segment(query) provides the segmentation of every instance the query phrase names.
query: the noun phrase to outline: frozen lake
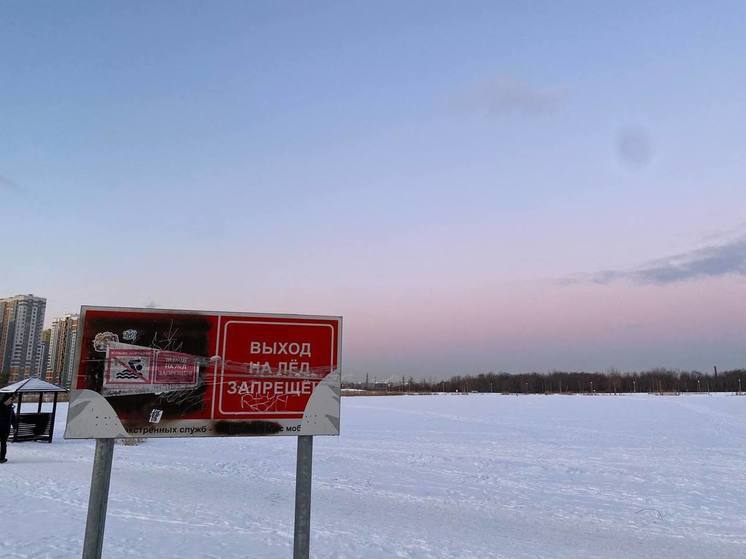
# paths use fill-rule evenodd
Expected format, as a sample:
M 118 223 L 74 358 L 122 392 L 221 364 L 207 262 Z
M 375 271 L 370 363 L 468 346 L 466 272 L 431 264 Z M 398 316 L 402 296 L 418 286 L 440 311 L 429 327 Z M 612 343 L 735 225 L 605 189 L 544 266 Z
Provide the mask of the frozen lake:
M 312 556 L 320 558 L 385 557 L 438 558 L 632 558 L 746 558 L 746 398 L 728 395 L 650 396 L 510 396 L 473 394 L 465 396 L 344 397 L 340 438 L 315 438 L 314 487 L 312 518 Z M 153 439 L 134 447 L 116 445 L 104 553 L 106 558 L 153 557 L 275 558 L 292 556 L 295 438 Z M 10 444 L 8 464 L 0 465 L 0 495 L 5 506 L 0 552 L 1 557 L 77 557 L 81 551 L 94 445 L 92 441 L 63 441 L 65 405 L 58 418 L 56 442 Z

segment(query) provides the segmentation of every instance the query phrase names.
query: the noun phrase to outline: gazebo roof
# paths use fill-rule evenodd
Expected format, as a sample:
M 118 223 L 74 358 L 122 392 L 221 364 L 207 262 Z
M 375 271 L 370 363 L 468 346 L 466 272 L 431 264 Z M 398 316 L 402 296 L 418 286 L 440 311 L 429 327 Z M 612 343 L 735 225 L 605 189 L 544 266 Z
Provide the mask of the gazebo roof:
M 0 393 L 28 393 L 33 392 L 37 393 L 42 392 L 68 392 L 65 388 L 52 384 L 35 377 L 31 377 L 12 384 L 0 389 Z

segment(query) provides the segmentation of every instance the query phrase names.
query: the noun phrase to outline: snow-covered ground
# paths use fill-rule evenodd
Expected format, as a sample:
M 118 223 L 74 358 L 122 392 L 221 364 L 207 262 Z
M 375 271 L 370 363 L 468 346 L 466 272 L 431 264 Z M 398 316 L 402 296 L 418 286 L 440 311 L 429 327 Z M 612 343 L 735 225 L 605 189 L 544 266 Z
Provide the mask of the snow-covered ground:
M 474 394 L 465 396 L 344 397 L 340 438 L 315 438 L 312 550 L 313 557 L 532 558 L 693 558 L 746 558 L 746 396 L 507 396 Z M 104 553 L 105 558 L 279 558 L 292 556 L 295 438 L 151 439 L 134 448 L 116 445 Z M 0 465 L 0 498 L 3 504 L 0 557 L 77 557 L 81 551 L 93 454 L 93 441 L 63 441 L 65 409 L 62 405 L 55 442 L 10 444 L 8 464 Z

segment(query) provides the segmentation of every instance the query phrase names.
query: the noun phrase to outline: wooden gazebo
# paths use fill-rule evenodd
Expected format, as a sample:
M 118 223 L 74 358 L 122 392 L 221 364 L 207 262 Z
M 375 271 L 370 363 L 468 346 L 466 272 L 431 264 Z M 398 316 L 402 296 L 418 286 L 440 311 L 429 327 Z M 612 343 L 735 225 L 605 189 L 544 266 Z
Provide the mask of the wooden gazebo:
M 16 418 L 16 425 L 12 433 L 13 442 L 32 441 L 43 441 L 52 443 L 58 394 L 68 392 L 64 388 L 44 381 L 36 377 L 30 377 L 0 389 L 0 396 L 11 393 L 17 401 Z M 22 412 L 22 405 L 24 396 L 29 396 L 38 394 L 38 403 L 36 412 Z M 48 393 L 54 393 L 52 412 L 42 412 L 42 406 L 44 395 Z

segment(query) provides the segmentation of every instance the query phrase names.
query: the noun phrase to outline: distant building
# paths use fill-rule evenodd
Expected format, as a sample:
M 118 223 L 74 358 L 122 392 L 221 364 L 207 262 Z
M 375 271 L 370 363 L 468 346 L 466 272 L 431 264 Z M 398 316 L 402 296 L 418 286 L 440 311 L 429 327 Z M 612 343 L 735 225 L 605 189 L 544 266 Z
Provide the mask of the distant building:
M 39 361 L 40 365 L 40 372 L 38 376 L 43 380 L 46 380 L 46 374 L 49 362 L 49 355 L 51 336 L 51 328 L 42 330 L 41 340 L 39 346 L 40 357 Z
M 79 318 L 77 314 L 69 314 L 58 318 L 52 322 L 50 340 L 49 359 L 46 371 L 46 380 L 69 389 L 72 378 L 73 363 L 75 351 Z
M 42 375 L 42 352 L 41 348 L 43 327 L 46 304 L 46 299 L 32 295 L 18 295 L 12 297 L 0 299 L 0 380 L 10 383 L 29 377 Z

